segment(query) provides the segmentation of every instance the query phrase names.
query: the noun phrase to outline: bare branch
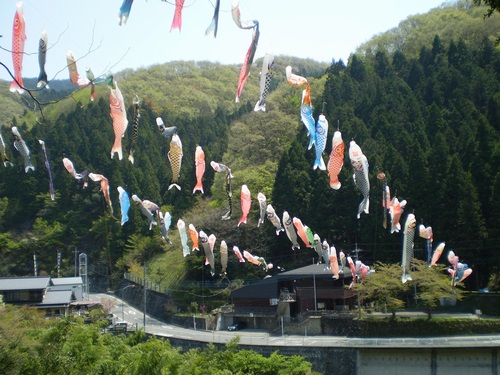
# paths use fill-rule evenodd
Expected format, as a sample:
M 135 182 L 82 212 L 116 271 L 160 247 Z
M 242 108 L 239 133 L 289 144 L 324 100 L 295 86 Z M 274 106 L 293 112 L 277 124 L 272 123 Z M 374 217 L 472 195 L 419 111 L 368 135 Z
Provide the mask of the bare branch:
M 97 47 L 93 48 L 95 31 L 95 27 L 96 25 L 94 21 L 94 24 L 92 32 L 91 42 L 87 51 L 84 55 L 75 60 L 77 61 L 76 62 L 86 57 L 100 48 L 102 44 L 102 39 L 101 41 Z M 65 67 L 56 72 L 52 79 L 53 80 L 61 73 L 67 69 L 68 65 L 65 66 Z M 47 82 L 50 83 L 50 82 L 51 81 Z
M 105 81 L 100 81 L 103 77 L 109 74 L 110 70 L 123 60 L 130 50 L 130 46 L 125 52 L 113 65 L 105 67 L 102 73 L 88 83 L 77 88 L 69 94 L 56 100 L 51 100 L 46 102 L 42 102 L 33 94 L 37 92 L 42 91 L 45 87 L 33 89 L 27 88 L 19 84 L 10 70 L 6 65 L 0 62 L 0 65 L 4 67 L 13 80 L 18 83 L 21 88 L 25 90 L 33 101 L 32 103 L 25 97 L 21 96 L 21 100 L 25 102 L 28 107 L 33 106 L 33 110 L 35 113 L 36 121 L 41 124 L 45 122 L 45 119 L 43 111 L 43 107 L 50 105 L 55 104 L 64 100 L 70 98 L 76 103 L 77 101 L 74 96 L 75 93 L 85 89 L 90 86 L 105 83 Z M 100 48 L 102 44 L 102 38 L 98 45 L 95 45 L 95 31 L 96 23 L 94 22 L 90 44 L 86 53 L 75 61 L 76 62 L 86 57 Z M 49 83 L 55 79 L 58 75 L 68 68 L 67 63 L 64 68 L 55 73 Z M 49 49 L 56 45 L 61 37 L 67 30 L 69 26 L 61 33 L 56 41 Z M 41 117 L 40 121 L 36 112 L 39 111 Z M 9 50 L 0 46 L 0 49 L 10 52 Z M 31 53 L 24 53 L 27 55 L 31 55 Z
M 43 110 L 42 112 L 41 104 L 38 100 L 32 93 L 32 90 L 24 87 L 20 84 L 7 66 L 1 62 L 0 61 L 0 65 L 4 67 L 8 73 L 17 84 L 28 93 L 33 100 L 34 102 L 38 104 L 41 115 L 44 120 Z
M 47 51 L 54 47 L 59 41 L 62 35 L 68 30 L 69 26 L 69 23 L 66 28 L 63 31 L 58 37 L 55 43 L 53 43 L 49 48 L 48 46 Z M 27 56 L 36 55 L 38 54 L 38 50 L 37 52 L 23 52 L 23 54 Z M 5 52 L 11 53 L 15 53 L 11 50 L 0 46 L 0 50 L 7 51 Z M 0 38 L 4 36 L 2 35 L 0 35 Z
M 114 67 L 120 63 L 123 60 L 130 50 L 130 46 L 125 53 L 120 57 L 120 59 L 108 68 L 108 66 L 105 67 L 103 71 L 98 77 L 102 77 Z

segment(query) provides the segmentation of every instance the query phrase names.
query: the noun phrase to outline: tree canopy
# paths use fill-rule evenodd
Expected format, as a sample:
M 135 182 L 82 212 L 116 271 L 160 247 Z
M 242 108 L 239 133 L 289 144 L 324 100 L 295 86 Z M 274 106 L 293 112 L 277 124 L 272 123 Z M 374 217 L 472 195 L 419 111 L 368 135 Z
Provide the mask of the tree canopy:
M 5 375 L 25 373 L 30 374 L 194 374 L 202 373 L 219 374 L 253 374 L 257 375 L 292 374 L 297 375 L 314 374 L 311 363 L 299 356 L 286 356 L 275 352 L 266 357 L 251 350 L 240 348 L 237 337 L 220 349 L 209 343 L 205 348 L 185 351 L 172 347 L 169 341 L 154 337 L 147 338 L 144 332 L 140 330 L 128 335 L 103 334 L 101 326 L 97 323 L 85 324 L 80 317 L 69 317 L 55 321 L 46 321 L 36 309 L 11 307 L 0 310 L 0 372 Z

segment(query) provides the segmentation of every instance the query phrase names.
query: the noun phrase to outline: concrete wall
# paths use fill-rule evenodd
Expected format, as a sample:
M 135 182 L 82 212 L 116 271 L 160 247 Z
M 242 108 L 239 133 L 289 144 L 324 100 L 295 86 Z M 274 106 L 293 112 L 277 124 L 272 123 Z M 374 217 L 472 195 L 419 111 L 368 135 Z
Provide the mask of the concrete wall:
M 300 323 L 285 323 L 284 328 L 284 333 L 288 335 L 305 335 L 303 336 L 312 335 L 322 335 L 322 326 L 321 322 L 322 320 L 320 316 L 315 316 L 307 319 Z
M 417 350 L 405 349 L 363 349 L 358 351 L 357 366 L 357 374 L 384 375 L 394 375 L 398 374 L 413 375 L 445 375 L 449 374 L 458 375 L 498 375 L 499 364 L 497 348 L 476 348 L 472 349 L 464 348 L 455 348 L 453 349 L 421 349 Z
M 167 313 L 167 305 L 171 302 L 171 298 L 164 294 L 153 291 L 148 289 L 146 297 L 146 308 L 147 314 L 161 320 L 165 320 L 172 315 Z M 127 303 L 140 310 L 143 310 L 144 306 L 144 290 L 142 285 L 137 285 L 124 279 L 119 285 L 116 294 L 117 298 L 123 298 Z M 134 285 L 136 287 L 127 287 Z
M 193 321 L 193 316 L 185 317 L 178 317 L 168 312 L 167 306 L 171 301 L 169 297 L 161 293 L 158 293 L 147 289 L 146 304 L 146 310 L 147 314 L 165 322 L 170 324 L 174 324 L 186 328 L 194 328 L 196 324 L 196 329 L 206 329 L 211 330 L 214 323 L 216 319 L 195 317 Z M 140 285 L 133 288 L 122 289 L 134 283 L 124 280 L 119 286 L 116 296 L 119 298 L 123 297 L 126 302 L 139 310 L 143 310 L 144 306 L 144 289 Z M 123 290 L 123 296 L 120 294 Z
M 325 375 L 333 374 L 338 375 L 394 375 L 398 374 L 415 375 L 499 375 L 500 366 L 497 348 L 476 348 L 472 349 L 464 348 L 440 349 L 372 349 L 335 347 L 260 346 L 240 345 L 241 350 L 252 350 L 263 355 L 268 356 L 276 351 L 287 356 L 297 355 L 305 357 L 313 366 L 313 370 Z M 201 342 L 170 338 L 168 338 L 173 347 L 181 348 L 185 351 L 196 348 L 204 349 L 207 344 Z M 225 345 L 219 344 L 213 344 L 221 350 Z
M 240 345 L 241 350 L 252 350 L 267 357 L 277 351 L 281 354 L 288 356 L 297 355 L 302 356 L 312 363 L 314 371 L 327 375 L 331 374 L 340 375 L 355 375 L 357 358 L 356 349 L 351 348 L 295 347 L 271 346 L 260 346 Z M 202 349 L 206 347 L 207 343 L 171 338 L 168 339 L 173 347 L 181 348 L 185 351 L 198 348 Z M 224 349 L 224 344 L 214 344 L 218 349 Z

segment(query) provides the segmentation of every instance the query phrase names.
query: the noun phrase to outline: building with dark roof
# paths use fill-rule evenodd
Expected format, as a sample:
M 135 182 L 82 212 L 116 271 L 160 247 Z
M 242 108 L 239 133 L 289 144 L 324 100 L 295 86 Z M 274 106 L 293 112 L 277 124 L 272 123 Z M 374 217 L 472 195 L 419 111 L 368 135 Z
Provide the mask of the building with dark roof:
M 72 303 L 83 300 L 83 282 L 81 277 L 55 278 L 45 276 L 43 277 L 24 277 L 0 278 L 0 292 L 4 303 L 15 305 L 23 305 L 32 306 L 45 311 L 47 316 L 61 316 L 68 315 Z
M 331 312 L 349 310 L 353 308 L 355 303 L 355 294 L 349 287 L 352 280 L 352 275 L 349 267 L 344 267 L 338 279 L 334 279 L 331 271 L 322 264 L 314 264 L 264 278 L 259 282 L 239 288 L 231 292 L 231 297 L 233 305 L 233 312 L 227 315 L 226 321 L 230 324 L 234 321 L 244 321 L 254 328 L 272 328 L 282 320 L 289 321 L 303 314 L 314 311 Z
M 50 277 L 31 277 L 9 278 L 0 278 L 0 294 L 2 294 L 4 303 L 16 305 L 35 305 L 42 302 L 44 294 L 50 283 Z

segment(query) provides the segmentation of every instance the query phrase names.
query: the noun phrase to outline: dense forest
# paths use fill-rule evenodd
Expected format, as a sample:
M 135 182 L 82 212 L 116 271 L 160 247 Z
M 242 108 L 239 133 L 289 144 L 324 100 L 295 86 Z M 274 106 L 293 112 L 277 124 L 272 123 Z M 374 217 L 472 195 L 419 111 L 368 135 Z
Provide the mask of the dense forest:
M 408 201 L 401 219 L 402 226 L 408 213 L 414 213 L 418 222 L 434 229 L 434 245 L 442 241 L 475 271 L 466 282 L 467 289 L 485 288 L 491 275 L 498 272 L 500 229 L 500 146 L 500 51 L 493 41 L 500 30 L 499 18 L 482 19 L 486 9 L 458 2 L 403 21 L 398 28 L 373 38 L 350 56 L 349 61 L 333 61 L 330 65 L 284 56 L 275 56 L 274 73 L 265 113 L 252 111 L 259 94 L 259 75 L 262 59 L 256 60 L 239 104 L 234 102 L 239 67 L 207 62 L 175 62 L 114 74 L 127 102 L 129 125 L 124 141 L 124 160 L 109 159 L 114 137 L 109 110 L 109 88 L 98 84 L 95 102 L 90 102 L 88 88 L 73 92 L 69 98 L 40 97 L 40 101 L 56 101 L 35 112 L 31 101 L 14 99 L 7 89 L 1 90 L 0 101 L 6 105 L 1 129 L 13 167 L 0 167 L 0 276 L 34 274 L 33 255 L 37 257 L 38 273 L 56 274 L 58 252 L 62 253 L 64 274 L 73 275 L 73 251 L 88 253 L 92 272 L 107 281 L 98 288 L 112 288 L 125 271 L 141 276 L 143 264 L 147 264 L 149 278 L 169 288 L 184 281 L 219 280 L 220 262 L 213 277 L 201 251 L 184 257 L 176 224 L 179 219 L 217 237 L 214 253 L 218 263 L 220 240 L 225 240 L 230 250 L 228 280 L 261 278 L 267 275 L 261 267 L 239 263 L 231 250 L 234 245 L 284 268 L 302 266 L 318 260 L 314 251 L 306 246 L 292 252 L 291 243 L 283 232 L 278 236 L 269 220 L 258 228 L 259 209 L 256 193 L 263 192 L 280 218 L 285 210 L 311 228 L 321 239 L 370 265 L 378 261 L 395 263 L 401 261 L 402 233 L 392 233 L 382 225 L 382 184 L 375 176 L 384 171 L 392 194 Z M 328 160 L 334 131 L 340 129 L 345 145 L 344 165 L 340 174 L 341 190 L 330 189 L 327 171 L 313 170 L 314 150 L 307 150 L 308 138 L 300 119 L 301 89 L 288 84 L 284 76 L 287 65 L 310 82 L 315 120 L 322 112 L 330 122 L 323 159 Z M 144 199 L 150 200 L 172 215 L 171 245 L 162 239 L 158 226 L 150 229 L 135 204 L 129 210 L 130 221 L 121 226 L 117 186 Z M 348 151 L 351 139 L 360 145 L 370 164 L 370 213 L 355 217 L 362 195 L 354 185 Z M 167 155 L 171 142 L 161 134 L 154 119 L 161 116 L 167 126 L 176 126 L 183 148 L 180 191 L 168 188 L 172 173 Z M 98 183 L 90 181 L 86 188 L 63 168 L 62 157 L 70 158 L 79 172 L 86 169 L 108 177 L 114 214 L 110 215 Z M 10 126 L 17 126 L 30 149 L 36 170 L 25 173 L 21 155 L 13 147 Z M 228 205 L 223 175 L 210 168 L 210 160 L 223 163 L 232 169 L 232 219 L 220 220 Z M 205 152 L 204 195 L 191 193 L 195 183 L 194 151 L 199 144 Z M 132 128 L 134 94 L 142 100 L 134 165 L 127 160 Z M 253 201 L 247 224 L 237 225 L 241 215 L 240 190 L 243 183 L 249 187 Z M 56 200 L 50 200 L 47 172 L 38 139 L 45 141 L 53 173 Z M 425 259 L 425 240 L 415 236 L 415 258 Z M 445 253 L 439 262 L 447 265 Z

